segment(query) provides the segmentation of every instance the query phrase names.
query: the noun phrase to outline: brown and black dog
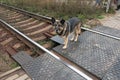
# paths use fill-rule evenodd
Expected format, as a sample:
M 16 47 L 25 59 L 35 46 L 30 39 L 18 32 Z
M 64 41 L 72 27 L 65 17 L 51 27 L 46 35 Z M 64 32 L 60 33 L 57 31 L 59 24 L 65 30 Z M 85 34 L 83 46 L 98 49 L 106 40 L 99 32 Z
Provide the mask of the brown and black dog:
M 71 39 L 71 41 L 75 41 L 75 43 L 78 39 L 78 35 L 81 33 L 81 28 L 82 24 L 81 20 L 76 17 L 70 18 L 69 20 L 65 21 L 64 19 L 58 20 L 56 22 L 55 18 L 52 17 L 51 21 L 53 25 L 55 28 L 56 33 L 64 39 L 64 44 L 63 49 L 66 49 L 67 47 L 68 42 L 68 38 L 69 34 L 73 32 L 74 34 L 74 35 Z

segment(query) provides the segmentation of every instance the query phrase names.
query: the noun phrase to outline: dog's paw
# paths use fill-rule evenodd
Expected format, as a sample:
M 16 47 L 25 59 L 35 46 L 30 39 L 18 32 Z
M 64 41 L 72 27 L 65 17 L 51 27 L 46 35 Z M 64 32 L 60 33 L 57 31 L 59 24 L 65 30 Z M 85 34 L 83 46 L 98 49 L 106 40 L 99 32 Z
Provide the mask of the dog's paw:
M 66 49 L 68 47 L 64 46 L 63 49 Z
M 74 39 L 70 39 L 70 41 L 74 41 Z
M 77 34 L 80 35 L 82 33 L 80 32 Z
M 78 40 L 79 39 L 75 39 L 74 42 L 77 42 Z

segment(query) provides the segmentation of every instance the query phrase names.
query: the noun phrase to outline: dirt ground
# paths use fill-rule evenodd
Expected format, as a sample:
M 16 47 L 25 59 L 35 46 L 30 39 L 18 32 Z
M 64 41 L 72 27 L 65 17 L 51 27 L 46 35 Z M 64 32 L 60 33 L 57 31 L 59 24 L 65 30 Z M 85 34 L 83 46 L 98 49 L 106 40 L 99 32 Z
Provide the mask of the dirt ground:
M 7 71 L 16 67 L 17 65 L 17 64 L 14 60 L 13 62 L 13 58 L 12 60 L 9 55 L 5 52 L 1 52 L 0 50 L 0 74 L 1 74 Z

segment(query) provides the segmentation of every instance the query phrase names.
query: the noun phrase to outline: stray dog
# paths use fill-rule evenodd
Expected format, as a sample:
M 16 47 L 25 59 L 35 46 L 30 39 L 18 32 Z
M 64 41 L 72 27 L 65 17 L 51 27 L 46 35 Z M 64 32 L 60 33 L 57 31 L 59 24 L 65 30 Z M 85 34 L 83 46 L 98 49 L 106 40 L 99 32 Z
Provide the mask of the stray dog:
M 78 34 L 79 36 L 81 32 L 81 28 L 82 24 L 81 20 L 76 17 L 74 17 L 70 19 L 67 21 L 66 21 L 63 19 L 56 21 L 55 18 L 52 17 L 51 21 L 53 25 L 55 28 L 56 33 L 64 39 L 64 44 L 63 49 L 66 49 L 67 47 L 68 42 L 68 38 L 69 34 L 73 32 L 74 34 L 74 35 L 71 39 L 71 41 L 75 41 L 75 43 L 78 39 Z

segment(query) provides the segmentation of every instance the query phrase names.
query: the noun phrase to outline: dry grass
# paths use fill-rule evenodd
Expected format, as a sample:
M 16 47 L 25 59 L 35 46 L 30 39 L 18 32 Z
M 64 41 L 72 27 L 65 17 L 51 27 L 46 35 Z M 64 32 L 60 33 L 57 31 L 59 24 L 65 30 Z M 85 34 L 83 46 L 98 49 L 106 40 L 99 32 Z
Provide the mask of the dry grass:
M 29 11 L 38 13 L 42 15 L 48 16 L 52 16 L 58 18 L 64 17 L 62 18 L 67 19 L 70 17 L 76 16 L 82 19 L 90 18 L 94 18 L 101 15 L 104 11 L 103 9 L 99 9 L 95 8 L 93 2 L 96 0 L 0 0 L 1 1 L 8 4 L 16 6 L 20 8 L 22 8 Z

